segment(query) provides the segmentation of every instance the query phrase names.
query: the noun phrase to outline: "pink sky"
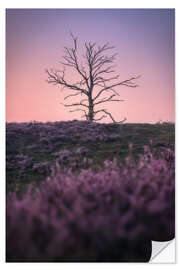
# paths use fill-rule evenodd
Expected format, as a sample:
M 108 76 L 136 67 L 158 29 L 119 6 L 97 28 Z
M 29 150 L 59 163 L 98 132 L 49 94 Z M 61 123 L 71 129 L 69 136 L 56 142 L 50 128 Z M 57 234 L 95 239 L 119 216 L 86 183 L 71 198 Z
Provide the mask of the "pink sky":
M 125 100 L 125 102 L 117 103 L 110 103 L 106 106 L 117 121 L 125 117 L 127 118 L 127 122 L 135 122 L 139 123 L 144 122 L 155 123 L 158 121 L 174 121 L 174 24 L 174 10 L 150 9 L 145 10 L 141 9 L 127 10 L 119 9 L 95 10 L 91 9 L 81 10 L 76 9 L 70 10 L 53 10 L 8 9 L 7 14 L 6 39 L 6 122 L 49 121 L 66 121 L 74 119 L 82 119 L 80 112 L 72 113 L 60 104 L 67 93 L 67 88 L 62 93 L 59 87 L 51 85 L 46 82 L 47 77 L 44 69 L 52 67 L 61 69 L 61 66 L 57 63 L 62 59 L 64 46 L 71 46 L 72 42 L 69 32 L 72 31 L 79 39 L 80 52 L 83 52 L 83 45 L 85 41 L 94 41 L 101 45 L 108 42 L 116 48 L 111 52 L 119 52 L 116 61 L 117 66 L 116 70 L 116 74 L 120 74 L 120 79 L 124 80 L 132 76 L 142 75 L 137 81 L 139 88 L 134 88 L 120 87 L 118 90 L 120 94 L 120 98 Z M 70 81 L 76 79 L 72 73 L 68 72 L 67 77 Z M 107 117 L 103 122 L 112 122 Z

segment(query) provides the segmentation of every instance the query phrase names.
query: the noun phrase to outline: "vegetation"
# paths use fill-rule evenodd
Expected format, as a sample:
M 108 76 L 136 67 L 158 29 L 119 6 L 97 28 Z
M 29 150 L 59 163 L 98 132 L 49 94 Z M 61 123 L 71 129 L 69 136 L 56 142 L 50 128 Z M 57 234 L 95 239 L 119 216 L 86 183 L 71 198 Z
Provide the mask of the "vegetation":
M 114 63 L 117 54 L 109 55 L 108 51 L 114 48 L 108 44 L 98 47 L 96 43 L 85 43 L 85 53 L 82 59 L 78 54 L 78 46 L 77 37 L 75 37 L 71 34 L 74 46 L 71 48 L 64 47 L 65 53 L 62 64 L 64 70 L 55 70 L 51 69 L 46 71 L 48 75 L 48 83 L 60 86 L 67 91 L 73 91 L 64 97 L 64 100 L 81 96 L 82 99 L 79 100 L 70 104 L 62 104 L 66 107 L 71 108 L 70 112 L 81 111 L 86 120 L 93 121 L 98 121 L 109 116 L 114 123 L 117 122 L 106 108 L 99 107 L 99 105 L 104 105 L 108 102 L 120 102 L 124 100 L 119 99 L 119 89 L 117 88 L 124 86 L 134 88 L 138 86 L 135 81 L 139 76 L 130 78 L 123 80 L 119 80 L 119 75 L 114 75 Z M 78 80 L 77 82 L 73 82 L 66 78 L 66 68 L 69 68 L 76 73 Z M 127 119 L 122 119 L 119 123 L 123 122 Z M 83 58 L 84 63 L 81 62 Z
M 72 167 L 77 171 L 82 168 L 92 166 L 94 169 L 103 164 L 105 160 L 111 160 L 114 158 L 123 163 L 129 152 L 129 146 L 133 144 L 132 153 L 135 159 L 144 152 L 144 145 L 150 145 L 151 149 L 156 152 L 161 152 L 165 148 L 170 148 L 174 151 L 174 139 L 175 127 L 173 123 L 153 124 L 125 124 L 121 125 L 115 124 L 105 124 L 91 123 L 87 121 L 71 121 L 69 122 L 39 123 L 38 122 L 24 123 L 11 123 L 7 124 L 6 141 L 6 168 L 7 190 L 23 189 L 26 185 L 32 182 L 37 184 L 42 179 L 49 175 L 51 166 L 57 162 L 67 167 Z
M 8 262 L 131 262 L 148 262 L 151 256 L 151 240 L 158 241 L 167 241 L 173 239 L 175 234 L 175 180 L 174 131 L 174 124 L 170 123 L 146 124 L 99 124 L 86 121 L 73 121 L 69 122 L 41 123 L 34 122 L 30 123 L 7 123 L 7 190 L 6 249 Z

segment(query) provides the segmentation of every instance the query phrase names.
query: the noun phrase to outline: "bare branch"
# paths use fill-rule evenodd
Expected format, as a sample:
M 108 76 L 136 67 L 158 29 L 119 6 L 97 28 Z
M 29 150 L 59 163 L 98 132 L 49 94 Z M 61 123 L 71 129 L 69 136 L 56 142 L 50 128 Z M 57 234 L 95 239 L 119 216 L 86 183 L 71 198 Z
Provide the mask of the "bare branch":
M 101 100 L 93 104 L 96 105 L 110 101 L 117 101 L 115 102 L 125 101 L 123 100 L 115 99 L 111 99 L 117 95 L 114 94 L 112 95 L 108 98 L 104 98 Z
M 85 110 L 81 109 L 75 109 L 73 110 L 68 111 L 70 112 L 83 111 L 84 113 L 85 114 L 81 116 L 81 118 L 84 117 L 86 117 L 87 120 L 88 116 Z
M 111 82 L 109 81 L 115 80 L 119 78 L 119 75 L 116 75 L 116 76 L 108 78 L 104 79 L 106 78 L 100 77 L 100 76 L 95 78 L 94 81 L 94 85 L 96 85 L 100 83 Z
M 65 100 L 70 97 L 80 95 L 82 93 L 77 93 L 75 94 L 71 94 L 65 97 L 64 100 Z
M 88 94 L 87 90 L 79 87 L 77 85 L 68 83 L 64 78 L 65 74 L 65 72 L 64 70 L 61 76 L 59 73 L 59 72 L 51 70 L 50 72 L 47 68 L 46 70 L 47 75 L 48 73 L 48 83 L 58 84 L 67 88 L 82 92 L 83 93 L 87 95 L 88 95 Z
M 65 107 L 78 106 L 83 106 L 88 108 L 90 107 L 84 104 L 80 101 L 80 103 L 67 104 L 61 103 L 59 103 L 65 106 Z
M 111 114 L 112 113 L 109 113 L 106 109 L 102 109 L 100 110 L 99 110 L 93 113 L 95 113 L 96 114 L 100 112 L 104 112 L 105 114 L 109 115 L 109 116 L 112 120 L 114 123 L 122 123 L 127 119 L 125 118 L 122 120 L 117 122 L 116 120 L 115 122 L 115 120 Z
M 107 117 L 107 115 L 102 115 L 100 118 L 96 119 L 94 119 L 94 121 L 98 121 L 102 120 L 102 119 Z
M 119 85 L 124 86 L 126 86 L 134 88 L 139 86 L 135 84 L 134 85 L 133 80 L 140 78 L 139 77 L 138 75 L 137 77 L 133 77 L 127 80 L 121 81 L 109 86 L 107 86 L 100 90 L 99 92 L 94 99 L 95 100 L 105 91 L 106 91 L 114 87 L 121 86 Z
M 86 112 L 85 110 L 81 109 L 75 109 L 73 110 L 69 110 L 69 112 L 81 111 Z
M 84 102 L 86 102 L 87 101 L 88 103 L 88 99 L 83 99 L 82 98 L 81 103 Z
M 80 111 L 84 112 L 83 118 L 85 116 L 87 120 L 94 121 L 98 121 L 105 118 L 109 116 L 114 123 L 122 123 L 127 119 L 123 119 L 121 122 L 116 122 L 112 115 L 105 109 L 95 111 L 95 107 L 100 104 L 108 102 L 116 102 L 125 101 L 118 98 L 119 94 L 117 86 L 124 86 L 134 88 L 138 86 L 134 81 L 139 78 L 139 76 L 120 81 L 119 79 L 119 75 L 111 75 L 111 73 L 114 73 L 114 61 L 117 54 L 109 54 L 108 51 L 114 48 L 107 43 L 98 47 L 96 43 L 88 42 L 85 43 L 85 55 L 84 53 L 85 62 L 81 63 L 77 53 L 78 49 L 78 39 L 70 32 L 73 42 L 73 46 L 69 48 L 68 47 L 64 47 L 65 54 L 62 62 L 64 69 L 60 71 L 60 70 L 47 69 L 46 72 L 48 75 L 48 83 L 58 85 L 60 85 L 62 90 L 66 88 L 74 91 L 74 93 L 66 95 L 63 100 L 80 95 L 85 95 L 86 98 L 81 99 L 80 101 L 70 104 L 66 104 L 60 103 L 67 107 L 77 107 L 77 108 L 70 110 L 70 112 Z M 69 82 L 65 77 L 65 68 L 68 67 L 74 69 L 79 77 L 75 83 Z M 94 118 L 95 115 L 100 112 L 104 114 L 98 118 Z M 85 109 L 78 108 L 77 106 L 88 108 L 88 112 L 86 113 Z M 94 95 L 94 91 L 97 87 L 98 92 Z M 106 93 L 106 98 L 101 96 Z
M 86 83 L 87 88 L 89 89 L 88 77 L 87 76 L 84 70 L 84 68 L 80 68 L 77 57 L 76 53 L 77 47 L 77 38 L 74 37 L 72 33 L 71 32 L 71 36 L 73 40 L 74 44 L 74 48 L 67 49 L 69 48 L 65 47 L 65 51 L 67 55 L 67 56 L 64 57 L 64 58 L 66 62 L 63 64 L 68 65 L 72 67 L 76 69 L 75 70 L 79 73 Z

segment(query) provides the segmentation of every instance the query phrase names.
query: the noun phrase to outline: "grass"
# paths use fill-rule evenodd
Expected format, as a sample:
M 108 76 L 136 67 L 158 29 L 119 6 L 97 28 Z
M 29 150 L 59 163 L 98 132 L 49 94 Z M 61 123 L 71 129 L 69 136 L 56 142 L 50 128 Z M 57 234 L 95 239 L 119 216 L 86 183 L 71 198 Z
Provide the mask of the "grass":
M 53 140 L 52 142 L 53 148 L 48 152 L 43 151 L 47 145 L 47 142 L 43 142 L 39 140 L 39 131 L 28 132 L 24 133 L 18 129 L 12 133 L 7 132 L 6 143 L 6 158 L 14 161 L 16 165 L 16 154 L 22 154 L 32 158 L 34 164 L 48 161 L 55 165 L 56 158 L 51 155 L 52 153 L 63 149 L 67 149 L 71 151 L 76 147 L 85 147 L 89 149 L 88 158 L 92 159 L 94 169 L 97 166 L 101 166 L 106 159 L 110 159 L 116 158 L 120 162 L 124 162 L 125 158 L 129 152 L 129 144 L 132 143 L 133 147 L 132 153 L 135 159 L 138 158 L 138 155 L 143 153 L 143 149 L 144 145 L 149 145 L 152 139 L 152 148 L 158 151 L 162 151 L 165 146 L 174 149 L 175 135 L 175 125 L 172 123 L 160 123 L 156 124 L 124 124 L 120 125 L 114 124 L 109 124 L 103 125 L 103 135 L 120 134 L 119 138 L 113 141 L 93 141 L 81 142 L 82 133 L 74 134 L 75 140 L 74 142 L 65 140 Z M 18 166 L 11 168 L 7 164 L 6 172 L 7 192 L 14 190 L 24 190 L 29 183 L 37 183 L 48 175 L 44 174 L 32 173 L 31 169 L 26 169 L 24 176 L 20 175 L 20 170 Z M 60 125 L 61 121 L 56 124 Z

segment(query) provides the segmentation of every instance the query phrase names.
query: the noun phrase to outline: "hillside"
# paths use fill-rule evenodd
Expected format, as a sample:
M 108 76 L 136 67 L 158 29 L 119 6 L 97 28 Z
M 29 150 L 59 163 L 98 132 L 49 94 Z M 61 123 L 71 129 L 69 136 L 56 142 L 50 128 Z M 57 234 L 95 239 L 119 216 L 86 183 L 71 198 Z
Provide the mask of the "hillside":
M 7 125 L 7 161 L 6 238 L 6 253 L 8 262 L 148 262 L 151 257 L 152 246 L 151 241 L 169 241 L 175 237 L 175 182 L 174 125 L 169 123 L 152 125 L 148 124 L 125 124 L 121 125 L 107 124 L 100 124 L 76 121 L 71 122 L 41 123 L 26 123 L 20 124 L 12 123 Z
M 114 158 L 123 163 L 129 152 L 129 147 L 132 148 L 131 152 L 135 159 L 138 159 L 138 155 L 144 153 L 144 146 L 149 145 L 153 151 L 160 152 L 165 148 L 169 148 L 174 149 L 175 127 L 173 123 L 153 124 L 106 124 L 92 123 L 85 121 L 70 121 L 68 122 L 52 122 L 42 123 L 38 122 L 22 123 L 8 123 L 6 134 L 6 148 L 7 190 L 20 189 L 32 182 L 36 183 L 50 174 L 52 165 L 58 162 L 60 165 L 72 168 L 75 170 L 90 166 L 94 168 L 102 164 L 106 160 L 111 160 Z

